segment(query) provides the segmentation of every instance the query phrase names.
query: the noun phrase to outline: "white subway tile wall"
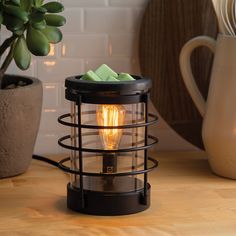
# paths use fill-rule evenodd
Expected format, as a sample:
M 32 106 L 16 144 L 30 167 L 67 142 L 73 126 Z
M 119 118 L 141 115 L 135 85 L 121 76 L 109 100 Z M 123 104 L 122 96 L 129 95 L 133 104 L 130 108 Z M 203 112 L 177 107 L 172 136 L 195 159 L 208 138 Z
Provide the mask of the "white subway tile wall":
M 65 134 L 67 130 L 57 123 L 57 117 L 62 114 L 69 111 L 70 105 L 64 98 L 64 81 L 67 76 L 81 74 L 90 69 L 94 69 L 100 65 L 106 63 L 118 72 L 126 72 L 134 74 L 140 74 L 138 59 L 138 31 L 143 11 L 149 0 L 59 0 L 64 4 L 65 8 L 64 16 L 67 18 L 67 24 L 62 29 L 64 35 L 63 40 L 59 45 L 53 45 L 49 57 L 33 57 L 31 68 L 27 71 L 21 72 L 13 63 L 9 68 L 8 73 L 33 76 L 38 77 L 43 83 L 44 93 L 42 117 L 39 133 L 35 149 L 35 153 L 40 154 L 56 154 L 64 151 L 57 144 L 58 138 Z M 155 131 L 160 138 L 159 149 L 186 149 L 193 148 L 182 140 L 161 121 L 158 128 Z M 4 29 L 0 40 L 3 40 L 9 33 Z

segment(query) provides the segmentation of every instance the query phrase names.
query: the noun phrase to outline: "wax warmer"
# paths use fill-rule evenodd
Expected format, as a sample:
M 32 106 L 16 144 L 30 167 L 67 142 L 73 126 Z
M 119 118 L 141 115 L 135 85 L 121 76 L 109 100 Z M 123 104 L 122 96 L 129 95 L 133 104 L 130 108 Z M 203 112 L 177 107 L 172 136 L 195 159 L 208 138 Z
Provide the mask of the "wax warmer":
M 65 159 L 60 162 L 60 167 L 65 171 L 70 173 L 70 182 L 67 186 L 67 204 L 70 209 L 87 214 L 104 215 L 119 215 L 136 213 L 147 209 L 150 205 L 150 191 L 151 187 L 148 181 L 148 173 L 158 165 L 157 161 L 148 156 L 148 149 L 158 142 L 157 138 L 148 134 L 148 127 L 158 121 L 157 116 L 148 112 L 149 93 L 151 86 L 151 80 L 137 76 L 133 76 L 136 80 L 123 82 L 96 82 L 80 80 L 81 76 L 75 76 L 66 79 L 66 99 L 71 101 L 71 113 L 63 115 L 57 120 L 64 125 L 70 127 L 71 134 L 60 138 L 58 142 L 60 146 L 70 150 L 70 157 Z M 70 167 L 64 165 L 66 161 L 70 161 Z

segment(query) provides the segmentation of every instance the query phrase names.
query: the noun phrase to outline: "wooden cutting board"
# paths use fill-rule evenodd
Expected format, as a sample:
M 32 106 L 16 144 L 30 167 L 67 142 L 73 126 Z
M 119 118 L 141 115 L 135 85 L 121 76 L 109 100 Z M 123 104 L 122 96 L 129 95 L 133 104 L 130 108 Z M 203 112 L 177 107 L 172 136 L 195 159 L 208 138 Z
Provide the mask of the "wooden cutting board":
M 207 35 L 212 37 L 216 37 L 218 31 L 217 26 L 217 21 L 211 0 L 150 0 L 144 15 L 141 26 L 140 35 L 140 60 L 141 70 L 143 75 L 149 77 L 153 80 L 153 87 L 151 97 L 153 102 L 160 114 L 171 127 L 184 138 L 191 143 L 203 149 L 203 146 L 201 135 L 202 119 L 185 87 L 181 77 L 179 66 L 179 55 L 182 47 L 188 40 L 196 36 L 203 35 Z M 211 69 L 213 56 L 209 50 L 205 48 L 200 48 L 195 51 L 192 57 L 192 66 L 196 81 L 205 99 L 207 96 Z

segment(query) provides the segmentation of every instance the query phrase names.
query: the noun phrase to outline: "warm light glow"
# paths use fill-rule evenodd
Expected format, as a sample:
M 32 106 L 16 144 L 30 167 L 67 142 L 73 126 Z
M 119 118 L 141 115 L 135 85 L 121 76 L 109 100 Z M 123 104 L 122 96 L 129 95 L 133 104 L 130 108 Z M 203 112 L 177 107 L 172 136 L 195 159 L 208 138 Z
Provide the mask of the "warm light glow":
M 111 43 L 110 41 L 108 46 L 109 56 L 112 56 L 113 54 L 113 48 Z
M 52 113 L 56 112 L 56 109 L 44 109 L 44 112 L 47 113 Z
M 49 56 L 54 56 L 55 54 L 55 45 L 54 44 L 50 44 L 50 51 L 48 55 Z
M 62 56 L 65 56 L 66 54 L 66 46 L 67 45 L 63 44 L 62 49 Z
M 56 64 L 56 62 L 54 61 L 44 61 L 44 65 L 48 66 L 49 67 L 57 65 Z
M 97 111 L 97 121 L 99 126 L 105 126 L 103 127 L 112 126 L 120 126 L 124 125 L 125 113 L 125 108 L 121 105 L 99 105 Z M 118 148 L 122 134 L 123 130 L 121 129 L 100 129 L 99 131 L 105 150 L 114 150 Z
M 45 88 L 48 89 L 55 89 L 57 87 L 54 85 L 46 85 Z

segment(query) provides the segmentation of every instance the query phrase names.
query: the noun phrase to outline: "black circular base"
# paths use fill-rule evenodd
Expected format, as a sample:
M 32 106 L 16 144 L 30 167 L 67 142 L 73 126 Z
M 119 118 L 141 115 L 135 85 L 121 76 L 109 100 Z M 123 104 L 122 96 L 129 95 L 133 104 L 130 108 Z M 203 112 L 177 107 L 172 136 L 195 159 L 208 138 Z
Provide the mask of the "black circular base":
M 146 210 L 150 205 L 150 189 L 152 187 L 148 183 L 147 196 L 145 200 L 144 196 L 144 188 L 135 191 L 129 192 L 116 193 L 108 192 L 102 192 L 87 190 L 83 190 L 84 199 L 81 198 L 81 191 L 79 188 L 75 188 L 69 183 L 67 186 L 67 205 L 69 209 L 79 212 L 87 214 L 96 215 L 102 215 L 106 216 L 115 215 L 124 215 L 137 213 Z

